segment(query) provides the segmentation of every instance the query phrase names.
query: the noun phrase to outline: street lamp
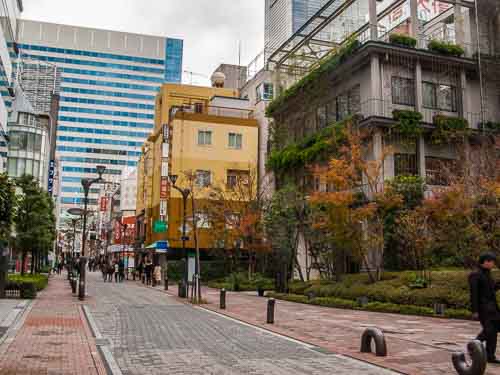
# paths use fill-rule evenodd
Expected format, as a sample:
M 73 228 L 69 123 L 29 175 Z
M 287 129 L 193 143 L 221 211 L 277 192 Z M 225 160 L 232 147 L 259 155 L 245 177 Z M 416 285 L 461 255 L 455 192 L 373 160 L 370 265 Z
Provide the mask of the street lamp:
M 178 175 L 168 175 L 173 188 L 180 192 L 182 196 L 183 200 L 183 213 L 182 236 L 182 248 L 185 255 L 185 259 L 184 282 L 187 293 L 188 279 L 188 255 L 186 249 L 186 241 L 189 239 L 186 235 L 186 212 L 187 200 L 191 192 L 190 189 L 182 189 L 176 186 L 176 183 L 178 179 Z M 187 294 L 183 297 L 187 297 Z
M 99 183 L 103 182 L 102 175 L 107 167 L 100 165 L 102 166 L 96 166 L 96 170 L 99 177 L 92 179 L 85 178 L 81 181 L 84 191 L 84 204 L 83 225 L 82 244 L 82 248 L 80 260 L 80 271 L 79 292 L 78 296 L 80 300 L 84 300 L 85 296 L 86 268 L 85 247 L 86 241 L 86 235 L 87 215 L 88 197 L 91 186 L 95 183 Z

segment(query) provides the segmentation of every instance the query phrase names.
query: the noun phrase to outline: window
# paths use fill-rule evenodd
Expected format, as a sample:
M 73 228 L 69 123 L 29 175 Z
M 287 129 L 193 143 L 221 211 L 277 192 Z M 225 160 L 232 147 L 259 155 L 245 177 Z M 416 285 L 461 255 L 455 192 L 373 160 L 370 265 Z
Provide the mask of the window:
M 398 77 L 392 77 L 392 100 L 393 104 L 413 106 L 415 105 L 415 87 L 414 80 L 406 78 Z
M 327 117 L 328 109 L 326 105 L 325 105 L 317 108 L 317 125 L 318 129 L 320 129 L 325 128 L 328 124 L 328 119 Z
M 198 187 L 208 187 L 211 183 L 211 172 L 206 170 L 198 170 L 197 169 L 196 174 L 195 182 Z
M 394 154 L 394 172 L 395 176 L 414 176 L 418 175 L 417 159 L 416 154 Z
M 210 229 L 211 227 L 210 219 L 208 213 L 198 212 L 199 213 L 195 213 L 195 217 L 196 223 L 197 228 L 206 229 Z
M 426 156 L 425 160 L 426 166 L 426 180 L 427 184 L 432 185 L 446 186 L 450 184 L 451 177 L 456 175 L 457 169 L 456 161 L 452 159 L 447 159 L 435 157 L 430 157 Z
M 256 96 L 257 102 L 264 100 L 265 101 L 269 101 L 273 99 L 274 93 L 273 85 L 270 83 L 263 83 L 256 87 Z
M 457 92 L 456 87 L 448 85 L 438 84 L 433 83 L 429 82 L 423 82 L 423 103 L 425 108 L 443 110 L 441 111 L 456 112 L 457 110 Z
M 239 227 L 240 225 L 240 223 L 241 217 L 239 213 L 226 213 L 225 216 L 225 225 L 226 229 L 234 229 Z
M 198 131 L 198 145 L 204 145 L 202 146 L 211 145 L 212 143 L 212 132 L 210 131 L 200 131 L 202 130 Z
M 229 148 L 236 149 L 241 149 L 242 147 L 242 134 L 233 133 L 229 133 Z
M 248 171 L 236 170 L 228 170 L 227 175 L 227 187 L 230 189 L 234 189 L 236 186 L 241 185 L 247 185 L 249 182 L 249 173 Z

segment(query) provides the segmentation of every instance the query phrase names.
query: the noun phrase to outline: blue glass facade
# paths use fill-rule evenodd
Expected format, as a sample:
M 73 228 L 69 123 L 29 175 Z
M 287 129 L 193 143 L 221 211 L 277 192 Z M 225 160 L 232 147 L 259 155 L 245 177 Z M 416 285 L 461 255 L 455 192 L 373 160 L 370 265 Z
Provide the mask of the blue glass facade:
M 57 64 L 60 68 L 60 102 L 56 151 L 61 164 L 61 204 L 66 205 L 80 204 L 83 196 L 80 185 L 82 178 L 96 173 L 95 165 L 107 165 L 106 174 L 118 176 L 125 167 L 136 167 L 142 145 L 154 127 L 154 111 L 156 93 L 164 82 L 180 83 L 182 78 L 183 40 L 165 38 L 163 50 L 165 54 L 164 58 L 150 58 L 117 53 L 106 53 L 79 49 L 49 47 L 21 40 L 19 46 L 22 57 Z M 157 40 L 149 41 L 149 51 L 153 51 Z M 0 91 L 6 100 L 10 100 L 7 89 Z M 90 205 L 97 201 L 91 196 Z M 155 56 L 153 52 L 149 52 L 150 56 Z

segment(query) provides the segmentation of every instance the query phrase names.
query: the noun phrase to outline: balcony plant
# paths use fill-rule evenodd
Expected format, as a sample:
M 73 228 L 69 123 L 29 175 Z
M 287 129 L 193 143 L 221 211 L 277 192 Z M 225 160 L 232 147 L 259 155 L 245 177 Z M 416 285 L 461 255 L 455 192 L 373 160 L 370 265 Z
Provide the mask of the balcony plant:
M 479 126 L 480 129 L 494 132 L 500 132 L 500 122 L 496 122 L 488 121 L 489 122 L 480 123 Z
M 421 122 L 423 118 L 422 114 L 418 112 L 411 110 L 393 110 L 393 119 L 397 121 L 394 127 L 395 130 L 403 136 L 412 139 L 416 139 L 422 134 L 423 130 L 421 126 Z
M 397 33 L 392 33 L 394 34 L 390 34 L 389 39 L 390 43 L 396 45 L 404 47 L 415 48 L 417 43 L 417 40 L 409 35 Z
M 470 130 L 468 122 L 466 119 L 458 117 L 453 117 L 442 115 L 435 115 L 433 121 L 435 128 L 431 134 L 431 139 L 434 144 L 440 144 L 449 142 L 457 139 L 462 138 L 468 135 Z
M 448 42 L 433 39 L 429 42 L 428 47 L 429 50 L 435 52 L 445 55 L 450 56 L 461 57 L 465 52 L 463 48 L 459 45 Z

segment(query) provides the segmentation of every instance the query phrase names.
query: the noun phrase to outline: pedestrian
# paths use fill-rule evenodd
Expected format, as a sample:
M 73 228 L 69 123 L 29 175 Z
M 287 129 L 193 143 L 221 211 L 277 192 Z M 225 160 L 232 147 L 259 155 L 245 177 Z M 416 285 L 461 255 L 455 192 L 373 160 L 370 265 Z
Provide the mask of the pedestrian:
M 111 282 L 113 281 L 113 276 L 115 268 L 111 261 L 107 265 L 107 267 L 108 281 Z
M 154 286 L 159 285 L 161 285 L 161 267 L 160 265 L 156 265 L 154 268 Z
M 115 261 L 114 264 L 114 271 L 115 283 L 117 283 L 119 278 L 119 265 L 117 261 Z
M 495 267 L 496 255 L 489 252 L 482 254 L 479 258 L 479 266 L 478 270 L 470 274 L 469 279 L 471 306 L 474 320 L 479 320 L 483 329 L 476 339 L 486 343 L 487 359 L 489 363 L 500 364 L 500 360 L 496 359 L 497 336 L 500 331 L 500 310 L 496 298 L 496 291 L 500 290 L 500 283 L 494 281 L 491 275 L 491 270 Z
M 147 285 L 151 285 L 152 279 L 153 265 L 151 261 L 148 257 L 146 260 L 145 266 L 146 284 Z
M 119 260 L 118 265 L 119 281 L 122 282 L 124 281 L 125 275 L 125 266 L 123 258 Z

